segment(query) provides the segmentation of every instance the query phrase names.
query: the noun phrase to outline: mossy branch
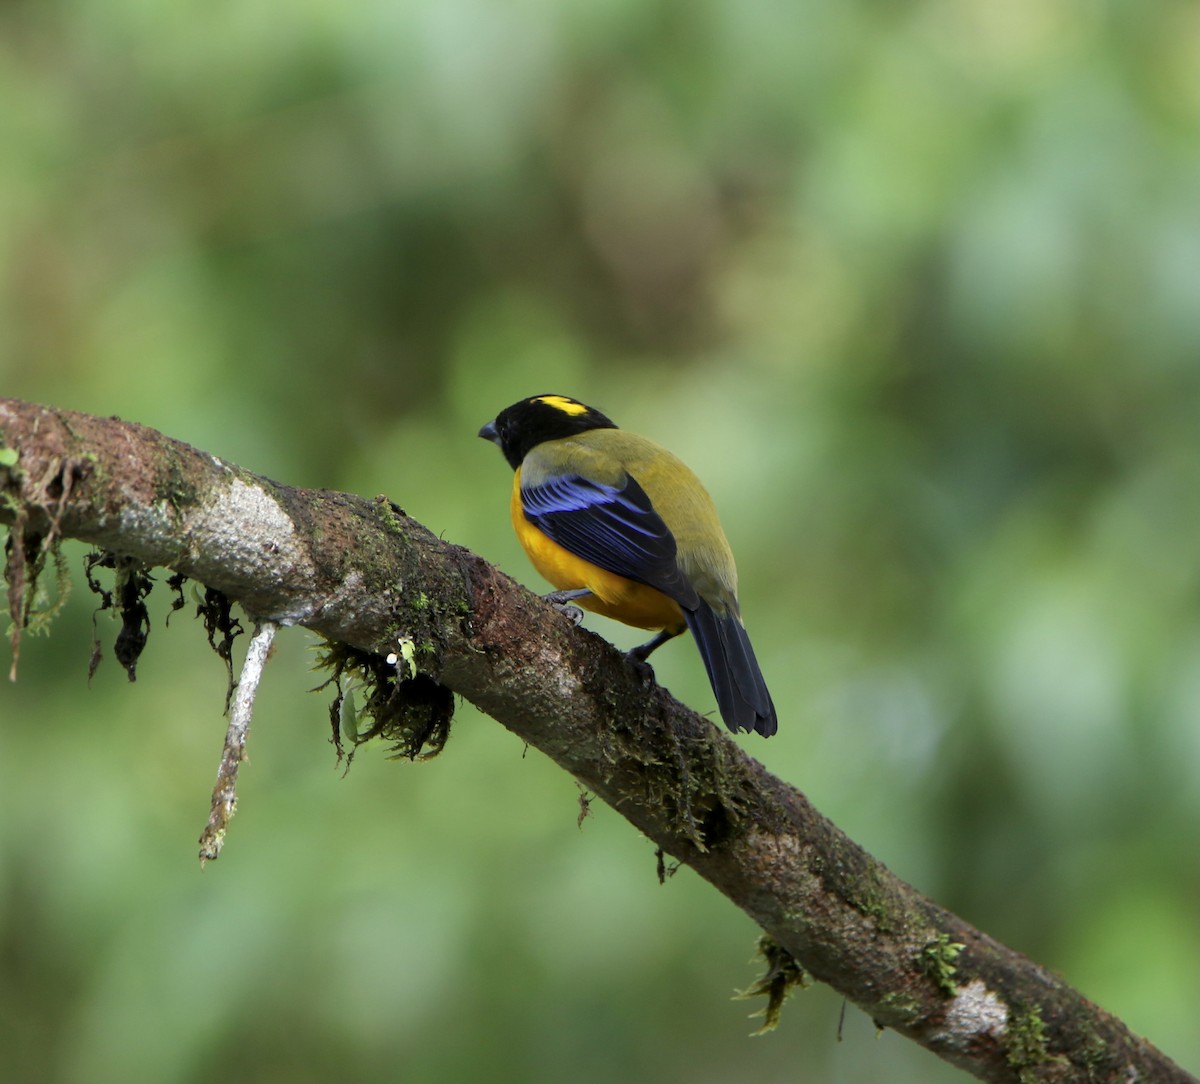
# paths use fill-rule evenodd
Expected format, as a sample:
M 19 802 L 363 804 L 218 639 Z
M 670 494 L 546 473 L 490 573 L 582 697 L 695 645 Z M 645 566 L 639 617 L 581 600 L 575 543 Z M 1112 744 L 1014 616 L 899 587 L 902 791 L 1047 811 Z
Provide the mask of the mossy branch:
M 280 485 L 136 424 L 0 399 L 0 521 L 12 527 L 8 548 L 9 601 L 18 629 L 31 618 L 32 575 L 59 538 L 78 538 L 146 567 L 165 566 L 240 604 L 254 622 L 307 626 L 342 648 L 358 666 L 369 657 L 457 692 L 562 766 L 669 854 L 691 866 L 748 914 L 765 932 L 774 975 L 807 974 L 836 988 L 873 1018 L 986 1081 L 1182 1081 L 1196 1080 L 1056 976 L 918 894 L 821 816 L 797 789 L 770 774 L 737 744 L 644 677 L 605 641 L 578 627 L 473 553 L 440 540 L 389 501 Z M 780 998 L 793 983 L 771 981 Z

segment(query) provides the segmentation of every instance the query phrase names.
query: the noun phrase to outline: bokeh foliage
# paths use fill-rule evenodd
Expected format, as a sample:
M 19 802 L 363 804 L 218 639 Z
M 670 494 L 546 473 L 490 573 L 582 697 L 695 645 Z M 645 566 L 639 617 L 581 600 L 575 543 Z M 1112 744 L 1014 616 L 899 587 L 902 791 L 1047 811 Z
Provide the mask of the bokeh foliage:
M 507 468 L 474 431 L 518 396 L 562 390 L 678 450 L 711 486 L 740 561 L 744 611 L 781 713 L 781 735 L 752 749 L 910 882 L 1055 970 L 1197 1071 L 1200 978 L 1200 179 L 1194 86 L 1200 43 L 1195 5 L 1094 0 L 732 2 L 396 0 L 152 4 L 130 0 L 10 0 L 0 23 L 0 393 L 137 420 L 289 483 L 386 493 L 423 521 L 536 585 L 507 529 Z M 345 780 L 335 767 L 306 633 L 284 634 L 263 687 L 232 838 L 220 862 L 199 874 L 193 855 L 221 745 L 224 672 L 184 613 L 165 630 L 166 590 L 150 598 L 156 624 L 135 686 L 109 658 L 86 688 L 92 602 L 78 589 L 49 640 L 26 641 L 20 683 L 0 689 L 0 1057 L 8 1079 L 73 1083 L 260 1081 L 948 1081 L 961 1076 L 849 1010 L 838 1044 L 840 999 L 819 987 L 796 997 L 773 1037 L 747 1041 L 752 1025 L 725 995 L 753 981 L 751 924 L 685 870 L 659 889 L 651 847 L 601 807 L 577 830 L 574 783 L 466 707 L 440 760 L 410 767 L 364 749 Z M 681 642 L 655 657 L 660 679 L 702 710 L 712 699 L 694 651 Z M 591 621 L 625 647 L 637 634 Z

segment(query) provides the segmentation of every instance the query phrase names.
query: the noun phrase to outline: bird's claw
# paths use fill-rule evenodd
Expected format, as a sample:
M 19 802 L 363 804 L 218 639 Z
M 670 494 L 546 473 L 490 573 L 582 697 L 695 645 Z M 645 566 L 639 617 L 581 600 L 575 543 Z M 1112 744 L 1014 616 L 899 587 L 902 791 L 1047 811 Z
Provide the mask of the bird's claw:
M 627 658 L 636 665 L 644 665 L 648 667 L 648 657 L 651 651 L 645 650 L 651 645 L 643 644 L 629 650 L 625 653 Z
M 576 626 L 580 625 L 583 619 L 583 610 L 579 607 L 571 604 L 574 600 L 587 597 L 592 593 L 587 588 L 578 588 L 555 591 L 543 596 L 543 599 L 568 618 Z
M 639 649 L 635 648 L 625 653 L 625 658 L 629 662 L 641 681 L 646 684 L 652 684 L 655 679 L 655 673 L 653 667 L 639 650 Z
M 552 606 L 570 620 L 573 625 L 577 626 L 581 624 L 584 616 L 583 610 L 579 607 L 569 603 L 563 602 L 551 602 Z

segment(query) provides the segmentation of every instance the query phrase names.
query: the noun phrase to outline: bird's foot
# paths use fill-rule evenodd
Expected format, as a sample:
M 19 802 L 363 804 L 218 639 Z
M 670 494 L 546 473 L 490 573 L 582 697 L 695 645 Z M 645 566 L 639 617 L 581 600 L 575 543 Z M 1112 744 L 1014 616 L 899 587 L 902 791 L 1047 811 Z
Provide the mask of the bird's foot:
M 639 648 L 635 648 L 626 652 L 624 657 L 632 666 L 640 681 L 644 684 L 653 684 L 655 680 L 655 672 L 652 665 L 646 660 L 645 655 L 641 653 Z
M 647 650 L 648 644 L 641 644 L 629 650 L 625 653 L 626 657 L 639 668 L 653 670 L 647 660 L 649 655 L 653 649 Z
M 581 608 L 572 604 L 574 600 L 584 598 L 592 593 L 586 588 L 555 591 L 543 596 L 545 600 L 577 626 L 582 622 L 584 614 Z
M 569 603 L 552 602 L 551 605 L 559 612 L 569 619 L 573 625 L 577 626 L 581 624 L 584 616 L 583 610 L 579 607 Z

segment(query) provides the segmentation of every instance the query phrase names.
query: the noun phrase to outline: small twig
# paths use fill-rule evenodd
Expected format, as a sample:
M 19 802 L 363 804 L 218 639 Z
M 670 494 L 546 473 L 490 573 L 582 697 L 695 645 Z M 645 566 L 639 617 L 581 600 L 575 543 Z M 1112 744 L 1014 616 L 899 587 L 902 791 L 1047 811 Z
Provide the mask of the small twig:
M 213 792 L 209 820 L 200 838 L 199 858 L 202 866 L 208 861 L 219 857 L 229 822 L 237 808 L 236 783 L 240 764 L 245 758 L 245 750 L 256 692 L 278 625 L 271 621 L 263 621 L 256 626 L 249 644 L 232 703 L 222 756 Z

